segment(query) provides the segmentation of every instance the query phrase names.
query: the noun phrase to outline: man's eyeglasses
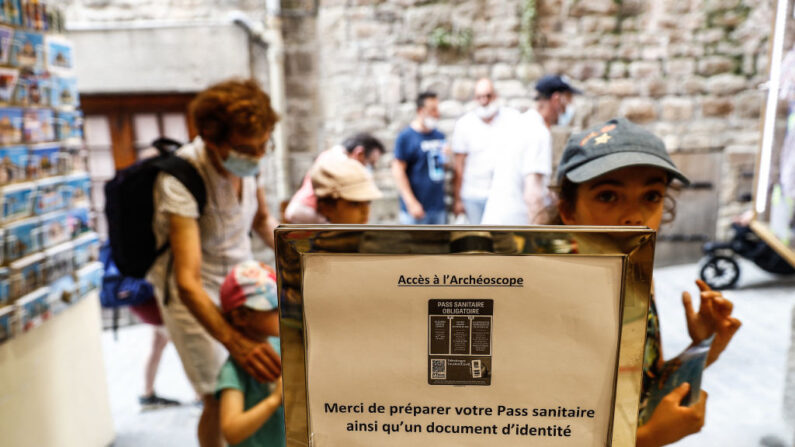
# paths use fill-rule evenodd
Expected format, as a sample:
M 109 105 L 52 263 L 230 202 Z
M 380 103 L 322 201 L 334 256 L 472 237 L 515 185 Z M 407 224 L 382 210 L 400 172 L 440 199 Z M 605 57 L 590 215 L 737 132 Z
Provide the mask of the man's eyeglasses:
M 493 99 L 494 95 L 493 93 L 487 93 L 485 94 L 475 95 L 475 99 L 477 100 L 484 99 L 490 100 Z

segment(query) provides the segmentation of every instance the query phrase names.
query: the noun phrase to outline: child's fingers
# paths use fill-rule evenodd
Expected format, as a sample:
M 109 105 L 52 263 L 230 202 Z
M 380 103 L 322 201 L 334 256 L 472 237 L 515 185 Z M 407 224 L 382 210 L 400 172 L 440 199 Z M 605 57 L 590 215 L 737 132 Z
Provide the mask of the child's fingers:
M 693 307 L 692 300 L 690 293 L 686 291 L 682 293 L 682 299 L 683 305 L 685 309 L 686 318 L 689 322 L 695 318 L 695 312 Z
M 700 306 L 699 311 L 708 315 L 712 316 L 714 312 L 714 298 L 711 296 L 702 292 L 700 299 Z
M 733 303 L 729 300 L 722 297 L 714 299 L 713 306 L 716 312 L 720 315 L 724 317 L 728 317 L 732 314 L 733 310 Z
M 712 290 L 709 285 L 706 284 L 703 280 L 699 279 L 697 279 L 696 282 L 696 284 L 700 290 L 700 291 L 704 292 L 708 291 L 712 291 Z
M 729 334 L 734 335 L 741 326 L 742 324 L 740 320 L 736 318 L 730 317 L 729 316 L 726 326 L 726 328 L 729 333 Z

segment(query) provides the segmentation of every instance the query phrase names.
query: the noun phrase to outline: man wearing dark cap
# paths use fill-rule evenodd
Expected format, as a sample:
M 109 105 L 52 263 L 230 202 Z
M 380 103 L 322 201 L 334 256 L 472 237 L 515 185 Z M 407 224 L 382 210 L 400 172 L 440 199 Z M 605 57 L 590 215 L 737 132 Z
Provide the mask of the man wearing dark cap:
M 546 204 L 548 182 L 552 172 L 552 140 L 549 128 L 553 125 L 569 125 L 573 114 L 572 96 L 582 92 L 573 87 L 567 78 L 557 75 L 545 75 L 536 84 L 536 108 L 528 110 L 518 121 L 515 137 L 496 167 L 483 218 L 483 224 L 494 225 L 525 225 L 537 223 Z

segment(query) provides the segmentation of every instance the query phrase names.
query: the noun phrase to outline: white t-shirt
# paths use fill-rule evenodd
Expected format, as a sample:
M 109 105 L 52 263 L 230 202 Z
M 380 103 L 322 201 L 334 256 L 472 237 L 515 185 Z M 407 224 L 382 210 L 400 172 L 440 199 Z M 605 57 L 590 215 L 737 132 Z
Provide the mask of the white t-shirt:
M 231 182 L 223 176 L 211 165 L 203 142 L 200 137 L 179 149 L 177 154 L 190 162 L 198 171 L 204 182 L 208 200 L 200 217 L 197 203 L 188 189 L 176 177 L 163 173 L 159 174 L 155 184 L 154 193 L 155 212 L 153 226 L 158 248 L 167 242 L 169 234 L 169 214 L 198 219 L 202 256 L 201 277 L 204 288 L 212 300 L 218 304 L 218 293 L 228 271 L 237 264 L 252 258 L 251 242 L 249 236 L 258 207 L 257 192 L 258 185 L 255 177 L 242 178 L 241 198 L 236 197 Z M 148 273 L 147 278 L 158 291 L 162 293 L 170 252 L 160 256 Z M 171 274 L 172 294 L 176 289 L 172 270 Z
M 501 107 L 493 120 L 487 123 L 477 116 L 474 111 L 467 113 L 457 121 L 452 138 L 452 149 L 455 154 L 467 154 L 463 175 L 461 197 L 467 199 L 487 199 L 491 185 L 494 171 L 498 159 L 505 150 L 505 136 L 512 132 L 513 122 L 519 117 L 519 113 L 513 109 L 505 107 Z
M 484 212 L 482 224 L 489 225 L 528 225 L 530 221 L 524 195 L 525 177 L 530 174 L 541 174 L 545 176 L 545 186 L 552 172 L 552 157 L 551 134 L 542 117 L 536 109 L 531 109 L 518 119 L 513 130 L 513 138 L 495 167 L 494 177 Z

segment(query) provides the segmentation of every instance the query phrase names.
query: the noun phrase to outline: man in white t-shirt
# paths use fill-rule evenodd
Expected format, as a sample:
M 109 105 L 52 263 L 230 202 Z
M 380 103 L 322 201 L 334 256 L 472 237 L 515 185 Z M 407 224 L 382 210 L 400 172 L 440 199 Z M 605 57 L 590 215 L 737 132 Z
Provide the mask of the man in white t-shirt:
M 517 120 L 510 143 L 497 163 L 482 222 L 488 225 L 524 225 L 541 223 L 542 212 L 548 201 L 548 181 L 552 171 L 552 140 L 549 128 L 554 124 L 567 125 L 573 116 L 572 95 L 582 93 L 570 85 L 566 78 L 556 75 L 545 75 L 536 84 L 537 98 L 536 109 L 530 109 Z
M 504 148 L 503 138 L 512 131 L 512 121 L 518 117 L 518 111 L 497 105 L 497 94 L 490 79 L 482 78 L 476 84 L 473 97 L 479 106 L 458 120 L 454 130 L 452 141 L 455 174 L 453 194 L 454 198 L 453 209 L 455 216 L 465 213 L 470 224 L 480 225 L 490 189 L 495 166 Z

